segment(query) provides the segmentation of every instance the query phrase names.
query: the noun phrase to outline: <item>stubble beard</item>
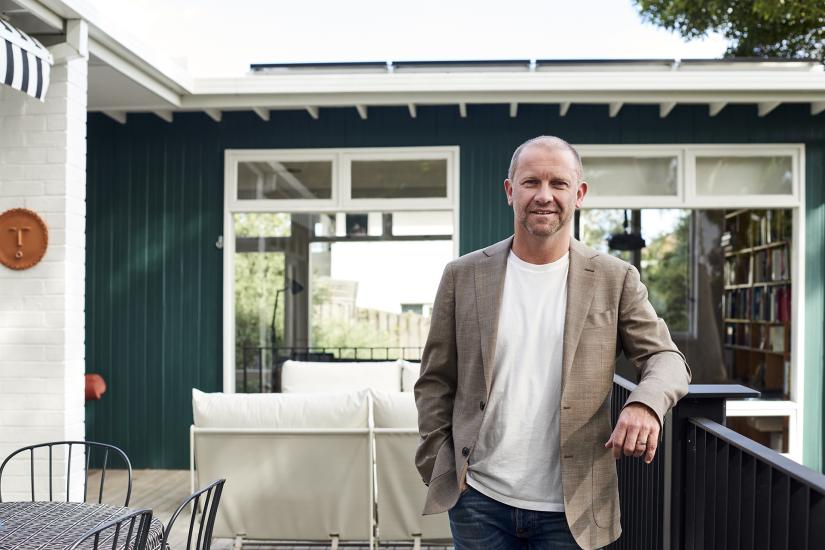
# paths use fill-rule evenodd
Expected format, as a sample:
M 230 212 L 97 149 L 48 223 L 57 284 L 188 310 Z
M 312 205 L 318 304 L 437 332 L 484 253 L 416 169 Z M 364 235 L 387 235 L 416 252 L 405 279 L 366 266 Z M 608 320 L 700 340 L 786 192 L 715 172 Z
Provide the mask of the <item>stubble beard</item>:
M 557 233 L 571 221 L 573 212 L 573 209 L 564 209 L 554 218 L 547 224 L 538 225 L 530 223 L 529 219 L 530 215 L 529 212 L 521 219 L 521 224 L 528 233 L 537 237 L 550 237 Z

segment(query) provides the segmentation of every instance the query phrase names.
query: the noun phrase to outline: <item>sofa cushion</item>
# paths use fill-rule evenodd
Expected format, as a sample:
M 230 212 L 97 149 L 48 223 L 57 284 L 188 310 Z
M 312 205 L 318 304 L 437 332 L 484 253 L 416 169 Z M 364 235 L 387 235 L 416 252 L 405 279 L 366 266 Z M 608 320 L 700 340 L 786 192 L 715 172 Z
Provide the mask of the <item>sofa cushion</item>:
M 417 410 L 414 399 L 414 395 L 410 392 L 386 392 L 372 390 L 373 403 L 374 424 L 375 428 L 408 428 L 417 429 Z
M 287 360 L 283 365 L 281 375 L 281 387 L 283 393 L 297 393 L 342 392 L 363 389 L 373 389 L 398 392 L 401 388 L 401 366 L 397 361 L 377 362 L 308 362 Z
M 416 362 L 411 362 L 404 360 L 398 360 L 402 370 L 401 379 L 401 391 L 408 392 L 412 392 L 414 388 L 415 383 L 419 377 L 420 373 L 420 363 Z
M 209 428 L 314 429 L 348 429 L 368 427 L 368 392 L 364 390 L 343 393 L 315 394 L 242 394 L 205 393 L 193 388 L 193 413 L 195 426 Z

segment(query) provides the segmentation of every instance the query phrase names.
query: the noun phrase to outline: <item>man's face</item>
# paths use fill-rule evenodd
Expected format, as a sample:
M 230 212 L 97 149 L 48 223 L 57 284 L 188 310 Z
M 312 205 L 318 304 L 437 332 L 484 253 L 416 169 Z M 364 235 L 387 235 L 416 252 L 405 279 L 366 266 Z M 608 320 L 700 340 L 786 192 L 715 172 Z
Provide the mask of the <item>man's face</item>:
M 512 180 L 505 180 L 505 187 L 508 203 L 514 210 L 516 235 L 520 233 L 537 237 L 551 237 L 568 224 L 572 218 L 576 208 L 580 207 L 587 190 L 587 184 L 578 180 L 577 165 L 573 154 L 565 148 L 551 148 L 539 144 L 526 147 L 521 154 Z

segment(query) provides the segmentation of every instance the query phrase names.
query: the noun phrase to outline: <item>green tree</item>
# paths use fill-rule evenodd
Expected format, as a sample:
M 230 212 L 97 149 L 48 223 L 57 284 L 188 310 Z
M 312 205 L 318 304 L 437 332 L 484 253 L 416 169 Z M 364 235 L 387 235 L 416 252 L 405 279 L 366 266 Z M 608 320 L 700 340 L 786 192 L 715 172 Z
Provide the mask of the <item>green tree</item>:
M 719 32 L 730 41 L 726 56 L 751 57 L 770 57 L 817 60 L 825 60 L 825 3 L 821 0 L 710 0 L 706 1 L 684 0 L 634 0 L 644 20 L 678 33 L 685 39 L 693 39 L 705 36 L 709 32 Z
M 266 347 L 271 343 L 271 324 L 276 290 L 284 287 L 284 254 L 279 252 L 238 252 L 235 256 L 235 307 L 236 365 L 240 369 L 243 364 L 243 346 Z M 237 238 L 278 237 L 288 236 L 290 231 L 290 217 L 286 214 L 250 213 L 241 213 L 234 216 L 235 230 Z M 280 340 L 283 335 L 283 296 L 281 296 L 278 315 L 276 315 L 276 332 Z
M 655 237 L 642 252 L 643 275 L 648 288 L 650 301 L 656 311 L 667 323 L 670 331 L 686 332 L 689 327 L 688 295 L 689 291 L 689 265 L 690 213 L 685 211 L 672 233 L 663 233 Z

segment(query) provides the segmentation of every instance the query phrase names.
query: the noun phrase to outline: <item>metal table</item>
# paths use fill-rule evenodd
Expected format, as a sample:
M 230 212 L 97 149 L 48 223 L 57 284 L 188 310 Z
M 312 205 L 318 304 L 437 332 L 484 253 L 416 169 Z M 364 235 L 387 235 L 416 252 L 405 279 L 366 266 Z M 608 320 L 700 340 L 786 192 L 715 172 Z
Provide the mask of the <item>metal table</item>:
M 66 502 L 29 502 L 10 502 L 0 503 L 0 550 L 63 550 L 77 540 L 88 531 L 103 522 L 113 519 L 134 509 L 103 504 Z M 159 550 L 163 533 L 163 526 L 159 519 L 153 517 L 149 530 L 147 550 Z M 92 548 L 93 539 L 89 541 L 88 548 Z M 121 535 L 121 543 L 126 538 Z M 109 541 L 107 548 L 112 548 Z

